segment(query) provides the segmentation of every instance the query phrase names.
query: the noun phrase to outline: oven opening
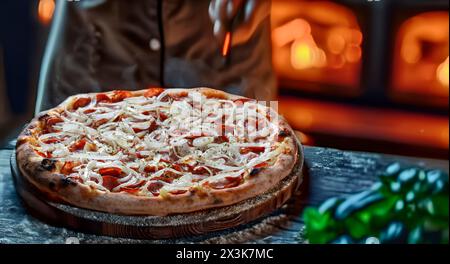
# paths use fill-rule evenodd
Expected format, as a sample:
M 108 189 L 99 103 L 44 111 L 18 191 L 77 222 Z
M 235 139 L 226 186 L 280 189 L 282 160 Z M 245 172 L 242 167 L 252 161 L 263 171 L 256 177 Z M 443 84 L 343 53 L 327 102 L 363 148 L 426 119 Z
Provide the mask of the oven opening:
M 312 90 L 312 92 L 331 93 L 334 89 L 338 95 L 351 95 L 357 94 L 359 90 L 363 35 L 355 15 L 348 7 L 327 1 L 273 1 L 272 8 L 272 23 L 273 59 L 274 67 L 278 75 L 281 86 L 296 89 Z
M 449 41 L 448 37 L 449 31 L 449 17 L 448 12 L 438 11 L 421 13 L 409 18 L 402 23 L 398 32 L 395 46 L 392 76 L 391 93 L 395 100 L 406 101 L 420 101 L 438 106 L 443 104 L 448 106 L 449 86 Z

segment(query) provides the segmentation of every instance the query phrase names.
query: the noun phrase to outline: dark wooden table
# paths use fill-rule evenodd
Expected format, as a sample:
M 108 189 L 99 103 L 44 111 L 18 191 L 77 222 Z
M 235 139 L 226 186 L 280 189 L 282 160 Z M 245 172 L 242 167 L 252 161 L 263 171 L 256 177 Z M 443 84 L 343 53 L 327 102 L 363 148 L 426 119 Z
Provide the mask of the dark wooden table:
M 199 237 L 171 240 L 150 240 L 146 241 L 98 236 L 78 232 L 62 228 L 50 226 L 28 215 L 22 206 L 20 200 L 15 191 L 10 170 L 10 157 L 14 150 L 14 141 L 0 148 L 0 243 L 64 243 L 75 240 L 81 243 L 300 243 L 305 242 L 302 235 L 304 225 L 301 217 L 303 208 L 310 205 L 317 205 L 332 196 L 345 196 L 369 187 L 376 179 L 376 175 L 384 169 L 391 162 L 398 161 L 405 165 L 417 165 L 429 168 L 439 168 L 448 171 L 449 166 L 448 160 L 438 160 L 420 159 L 378 154 L 345 151 L 315 147 L 305 147 L 305 180 L 297 193 L 283 208 L 264 218 L 236 228 Z

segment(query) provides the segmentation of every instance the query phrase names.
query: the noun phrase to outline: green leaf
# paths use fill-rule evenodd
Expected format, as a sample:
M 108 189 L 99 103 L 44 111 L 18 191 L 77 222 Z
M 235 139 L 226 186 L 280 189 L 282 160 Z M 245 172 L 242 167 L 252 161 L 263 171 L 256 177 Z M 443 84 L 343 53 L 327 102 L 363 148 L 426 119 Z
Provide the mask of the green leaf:
M 357 243 L 368 237 L 380 237 L 381 243 L 448 243 L 449 212 L 449 193 L 448 174 L 438 170 L 425 171 L 419 168 L 410 168 L 403 170 L 397 162 L 396 164 L 391 164 L 380 177 L 380 182 L 375 183 L 372 187 L 364 191 L 345 198 L 334 197 L 327 200 L 318 208 L 309 207 L 304 210 L 304 217 L 306 229 L 306 236 L 310 243 Z
M 357 219 L 355 219 L 350 217 L 345 220 L 345 225 L 351 237 L 358 240 L 363 238 L 363 237 L 371 235 L 369 232 L 370 227 Z

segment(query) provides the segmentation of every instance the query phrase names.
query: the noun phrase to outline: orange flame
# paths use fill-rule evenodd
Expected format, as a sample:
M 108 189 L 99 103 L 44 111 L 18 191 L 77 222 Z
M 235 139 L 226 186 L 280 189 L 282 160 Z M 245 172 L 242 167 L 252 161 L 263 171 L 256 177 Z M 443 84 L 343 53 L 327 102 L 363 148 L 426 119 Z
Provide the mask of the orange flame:
M 292 67 L 297 70 L 303 70 L 313 68 L 321 68 L 326 67 L 339 68 L 343 67 L 346 63 L 356 63 L 361 60 L 362 54 L 361 46 L 362 40 L 362 34 L 359 30 L 338 25 L 336 26 L 331 26 L 327 33 L 327 37 L 325 45 L 322 43 L 317 44 L 313 35 L 311 25 L 307 20 L 300 18 L 296 18 L 278 27 L 273 30 L 273 42 L 276 47 L 281 48 L 287 44 L 291 43 L 290 59 Z
M 315 67 L 325 67 L 327 60 L 325 52 L 316 45 L 312 38 L 306 38 L 308 39 L 298 40 L 293 43 L 291 47 L 291 63 L 293 67 L 300 70 Z
M 38 15 L 39 21 L 44 24 L 48 24 L 51 20 L 52 19 L 55 8 L 55 1 L 53 0 L 40 0 L 38 6 Z
M 445 61 L 438 66 L 436 73 L 436 77 L 439 82 L 443 85 L 447 87 L 449 87 L 449 57 L 447 57 Z

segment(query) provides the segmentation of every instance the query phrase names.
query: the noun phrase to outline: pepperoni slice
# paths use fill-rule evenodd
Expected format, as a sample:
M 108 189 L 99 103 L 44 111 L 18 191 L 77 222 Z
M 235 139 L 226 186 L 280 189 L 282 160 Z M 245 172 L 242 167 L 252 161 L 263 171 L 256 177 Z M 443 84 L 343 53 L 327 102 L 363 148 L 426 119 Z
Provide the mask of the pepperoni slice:
M 252 152 L 256 153 L 260 153 L 264 151 L 265 149 L 265 147 L 244 147 L 240 149 L 240 153 L 242 154 L 246 154 Z
M 186 190 L 172 190 L 174 191 L 170 191 L 168 192 L 174 195 L 177 195 L 186 193 L 188 191 Z
M 179 164 L 174 164 L 173 163 L 172 168 L 177 171 L 182 172 L 183 170 L 182 166 Z
M 55 137 L 50 137 L 52 138 L 49 138 L 42 140 L 43 143 L 48 144 L 52 144 L 60 142 L 60 139 L 59 139 Z
M 170 171 L 165 171 L 161 176 L 153 178 L 154 179 L 156 179 L 170 183 L 172 183 L 174 179 L 177 179 L 181 177 L 183 175 Z
M 103 119 L 98 120 L 94 122 L 91 126 L 94 128 L 97 128 L 102 125 L 108 122 L 108 119 L 103 118 Z
M 229 142 L 229 138 L 227 136 L 223 135 L 219 136 L 214 139 L 214 143 L 218 143 L 219 144 Z
M 194 169 L 194 167 L 188 164 L 176 164 L 179 165 L 181 168 L 182 169 L 178 171 L 192 172 Z
M 45 152 L 41 152 L 36 150 L 34 151 L 40 156 L 46 158 L 51 158 L 52 154 L 51 156 L 51 153 L 47 152 L 43 153 Z
M 111 100 L 111 99 L 108 95 L 103 93 L 100 93 L 96 95 L 96 99 L 97 103 L 102 102 L 110 102 Z
M 142 187 L 145 183 L 145 181 L 141 180 L 141 181 L 132 185 L 127 186 L 125 187 L 121 187 L 120 190 L 128 193 L 134 194 L 138 192 L 140 187 Z
M 48 116 L 44 118 L 43 123 L 44 124 L 43 131 L 45 133 L 50 133 L 57 132 L 57 130 L 52 127 L 55 125 L 55 124 L 63 122 L 63 119 L 59 117 L 49 116 Z
M 213 182 L 214 183 L 209 182 L 206 182 L 205 184 L 214 189 L 223 189 L 232 188 L 237 186 L 240 185 L 243 180 L 243 175 L 236 177 L 225 177 L 225 181 Z
M 119 185 L 118 179 L 116 177 L 105 175 L 107 176 L 102 176 L 103 182 L 103 186 L 110 191 Z
M 89 114 L 92 113 L 96 111 L 95 109 L 88 109 L 82 112 L 85 114 Z
M 45 124 L 49 126 L 52 126 L 58 123 L 64 122 L 63 121 L 63 119 L 59 117 L 50 117 L 46 119 Z
M 194 169 L 191 171 L 195 174 L 202 175 L 209 175 L 209 171 L 206 168 L 202 167 L 198 167 Z
M 156 172 L 157 171 L 157 167 L 155 166 L 145 166 L 144 171 L 148 173 Z
M 83 98 L 78 98 L 73 104 L 72 109 L 75 110 L 76 110 L 81 107 L 84 107 L 91 103 L 91 98 L 81 97 Z
M 60 171 L 62 174 L 67 175 L 72 174 L 74 172 L 73 169 L 75 167 L 79 165 L 80 164 L 75 162 L 69 161 L 67 163 L 66 161 Z
M 157 129 L 158 128 L 158 124 L 157 126 L 156 122 L 152 122 L 152 123 L 149 128 L 148 130 L 150 133 Z
M 120 91 L 115 91 L 112 96 L 111 101 L 114 103 L 122 101 L 126 98 L 128 98 L 132 96 L 132 92 L 128 91 L 123 91 L 124 90 Z
M 165 121 L 168 117 L 167 115 L 161 112 L 159 114 L 159 118 L 161 121 Z
M 152 180 L 157 180 L 162 181 L 168 183 L 172 183 L 174 179 L 170 177 L 168 177 L 164 175 L 162 176 L 160 176 L 152 178 Z
M 147 90 L 144 94 L 145 97 L 152 97 L 160 95 L 165 90 L 164 88 L 154 87 L 156 88 L 151 88 L 147 89 Z
M 163 177 L 171 180 L 172 182 L 175 179 L 177 179 L 181 177 L 181 175 L 177 173 L 169 171 L 165 171 L 163 175 L 162 175 Z
M 170 97 L 175 100 L 181 100 L 183 98 L 188 96 L 188 92 L 187 91 L 183 91 L 175 94 L 171 94 Z
M 220 136 L 218 137 L 217 138 L 217 142 L 219 143 L 230 142 L 230 141 L 227 136 Z
M 233 102 L 237 104 L 237 105 L 241 105 L 245 104 L 245 102 L 253 101 L 251 99 L 245 98 L 240 98 L 233 101 Z
M 268 166 L 268 163 L 266 162 L 262 162 L 262 163 L 255 165 L 254 168 L 264 168 Z
M 99 174 L 103 176 L 109 176 L 118 177 L 122 176 L 122 170 L 120 168 L 114 167 L 106 167 L 108 168 L 103 168 L 99 169 Z
M 164 168 L 163 166 L 146 166 L 144 169 L 145 172 L 149 173 L 153 173 Z
M 69 151 L 72 152 L 78 151 L 84 149 L 84 145 L 85 146 L 87 141 L 86 140 L 84 137 L 83 139 L 81 139 L 76 142 L 69 147 Z
M 145 129 L 137 128 L 134 127 L 132 128 L 135 133 L 139 133 L 140 132 L 145 131 Z
M 152 132 L 155 130 L 156 130 L 157 126 L 156 122 L 152 122 L 149 127 L 150 128 L 144 129 L 136 128 L 134 127 L 132 128 L 135 133 L 137 133 L 147 130 L 151 133 Z
M 148 185 L 147 190 L 150 192 L 155 196 L 158 196 L 159 195 L 159 191 L 163 186 L 163 184 L 159 182 L 152 182 Z

